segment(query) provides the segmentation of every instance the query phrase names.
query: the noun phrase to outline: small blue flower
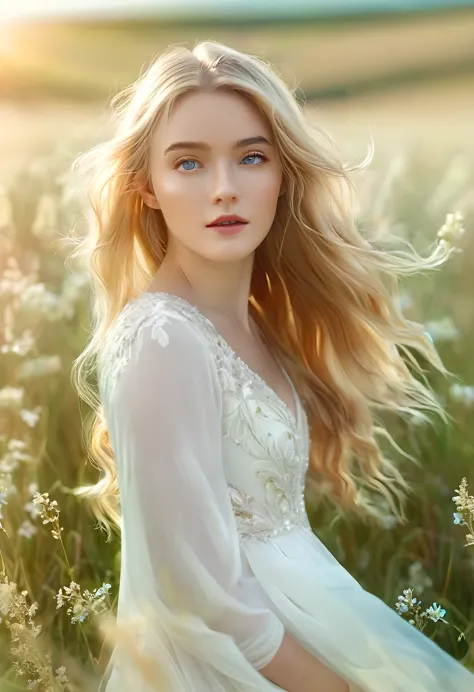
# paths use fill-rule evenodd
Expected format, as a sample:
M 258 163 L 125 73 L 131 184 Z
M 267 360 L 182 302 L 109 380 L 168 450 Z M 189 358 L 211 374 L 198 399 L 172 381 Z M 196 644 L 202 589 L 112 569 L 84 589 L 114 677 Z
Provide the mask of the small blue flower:
M 408 611 L 408 606 L 405 604 L 400 604 L 399 607 L 399 611 L 403 613 Z
M 94 590 L 93 594 L 93 598 L 98 598 L 107 595 L 112 585 L 104 583 L 100 588 Z
M 71 620 L 72 624 L 76 624 L 78 622 L 83 622 L 87 619 L 88 615 L 89 614 L 85 611 L 84 611 L 71 618 Z
M 426 611 L 426 613 L 430 618 L 433 622 L 437 622 L 439 619 L 443 618 L 447 611 L 444 609 L 435 602 Z
M 464 519 L 463 520 L 463 515 L 460 513 L 457 512 L 453 513 L 454 520 L 454 524 L 459 525 L 463 523 Z

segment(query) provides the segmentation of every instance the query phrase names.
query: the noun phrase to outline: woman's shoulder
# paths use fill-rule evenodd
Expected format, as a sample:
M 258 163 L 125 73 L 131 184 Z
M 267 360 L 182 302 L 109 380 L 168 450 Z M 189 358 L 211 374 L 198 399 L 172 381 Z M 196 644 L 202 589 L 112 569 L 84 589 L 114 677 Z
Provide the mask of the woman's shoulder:
M 99 377 L 104 385 L 104 378 L 115 380 L 127 366 L 134 351 L 140 352 L 145 344 L 155 343 L 162 347 L 179 350 L 183 354 L 187 353 L 195 359 L 210 357 L 210 345 L 205 326 L 196 310 L 185 300 L 171 294 L 153 292 L 144 292 L 127 303 L 116 318 L 105 336 L 99 356 Z
M 156 292 L 143 292 L 126 304 L 112 325 L 106 337 L 109 344 L 130 340 L 134 340 L 148 328 L 150 328 L 150 336 L 164 346 L 168 344 L 169 331 L 173 331 L 178 337 L 203 340 L 204 334 L 199 323 L 196 312 L 191 305 L 179 297 L 171 294 Z

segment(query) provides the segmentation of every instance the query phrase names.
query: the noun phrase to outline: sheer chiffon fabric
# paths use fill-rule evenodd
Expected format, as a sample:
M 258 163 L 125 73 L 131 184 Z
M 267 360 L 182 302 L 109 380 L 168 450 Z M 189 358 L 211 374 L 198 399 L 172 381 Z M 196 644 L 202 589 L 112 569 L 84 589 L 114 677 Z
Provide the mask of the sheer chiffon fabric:
M 126 306 L 110 331 L 99 362 L 100 390 L 110 441 L 117 463 L 122 515 L 121 575 L 117 621 L 124 628 L 135 622 L 133 641 L 138 652 L 151 661 L 158 675 L 156 682 L 142 675 L 136 661 L 117 645 L 100 688 L 106 692 L 166 690 L 173 692 L 219 692 L 281 689 L 258 672 L 277 654 L 285 631 L 350 683 L 352 692 L 474 692 L 474 676 L 379 599 L 361 588 L 311 530 L 304 506 L 304 481 L 308 466 L 309 441 L 306 414 L 293 385 L 296 414 L 232 350 L 207 318 L 182 298 L 162 293 L 144 293 Z

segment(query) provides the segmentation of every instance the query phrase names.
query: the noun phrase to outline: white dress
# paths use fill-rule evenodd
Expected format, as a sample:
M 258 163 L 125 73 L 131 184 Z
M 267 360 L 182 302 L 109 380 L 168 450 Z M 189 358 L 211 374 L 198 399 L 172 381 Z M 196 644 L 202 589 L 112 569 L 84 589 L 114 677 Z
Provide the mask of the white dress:
M 309 450 L 308 424 L 303 405 L 287 373 L 293 392 L 297 415 L 233 351 L 203 314 L 183 298 L 165 293 L 143 293 L 126 305 L 110 330 L 99 361 L 99 384 L 110 440 L 117 462 L 122 518 L 121 574 L 117 621 L 141 623 L 133 636 L 137 650 L 150 659 L 163 677 L 157 686 L 142 678 L 135 665 L 118 647 L 113 654 L 100 688 L 109 692 L 165 690 L 175 692 L 267 692 L 280 689 L 258 671 L 275 656 L 286 630 L 310 652 L 352 684 L 350 689 L 368 692 L 474 692 L 474 675 L 378 598 L 363 589 L 312 532 L 305 509 L 304 492 Z

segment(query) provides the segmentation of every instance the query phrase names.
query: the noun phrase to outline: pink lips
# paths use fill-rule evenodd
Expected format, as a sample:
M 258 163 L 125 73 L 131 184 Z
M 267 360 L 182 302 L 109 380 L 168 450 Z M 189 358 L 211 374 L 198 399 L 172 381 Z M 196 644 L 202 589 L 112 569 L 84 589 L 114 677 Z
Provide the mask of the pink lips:
M 220 216 L 206 226 L 215 229 L 221 236 L 230 236 L 238 234 L 249 222 L 244 218 L 234 214 L 226 214 Z
M 218 224 L 222 222 L 231 222 L 248 223 L 248 220 L 244 218 L 234 214 L 225 214 L 216 218 L 206 226 L 213 226 Z
M 224 214 L 214 219 L 207 227 L 215 229 L 221 236 L 230 236 L 238 233 L 248 224 L 248 220 L 236 214 Z
M 234 223 L 236 224 L 209 226 L 221 235 L 229 236 L 230 235 L 234 235 L 240 232 L 247 224 L 245 223 Z

